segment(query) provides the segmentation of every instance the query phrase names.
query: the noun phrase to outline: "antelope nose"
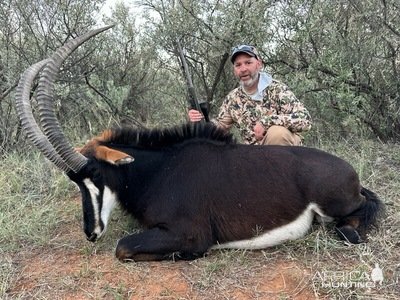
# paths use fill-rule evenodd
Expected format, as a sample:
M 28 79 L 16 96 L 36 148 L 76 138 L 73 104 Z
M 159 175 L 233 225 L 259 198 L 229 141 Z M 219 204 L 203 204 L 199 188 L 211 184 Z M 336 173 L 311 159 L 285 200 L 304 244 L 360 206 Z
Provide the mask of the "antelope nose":
M 91 242 L 95 242 L 97 238 L 97 234 L 95 233 L 93 233 L 89 236 L 87 236 L 87 240 Z

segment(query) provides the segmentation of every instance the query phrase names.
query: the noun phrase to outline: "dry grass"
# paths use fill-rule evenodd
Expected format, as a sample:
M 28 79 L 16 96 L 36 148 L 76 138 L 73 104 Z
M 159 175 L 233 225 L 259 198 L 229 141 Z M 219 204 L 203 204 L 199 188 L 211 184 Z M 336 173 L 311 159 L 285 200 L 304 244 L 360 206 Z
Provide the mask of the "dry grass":
M 134 223 L 120 211 L 114 212 L 108 233 L 100 242 L 94 245 L 85 241 L 81 228 L 81 210 L 77 192 L 65 177 L 48 165 L 37 154 L 26 157 L 12 154 L 0 161 L 0 299 L 313 299 L 398 299 L 400 295 L 400 253 L 399 248 L 400 224 L 400 152 L 397 145 L 381 144 L 368 141 L 345 141 L 334 145 L 321 145 L 330 152 L 334 152 L 352 163 L 360 174 L 364 185 L 377 193 L 387 205 L 387 215 L 379 228 L 370 234 L 368 243 L 357 245 L 347 245 L 337 239 L 331 225 L 321 226 L 316 224 L 313 231 L 303 239 L 261 251 L 212 251 L 207 257 L 190 262 L 160 262 L 123 264 L 114 259 L 113 252 L 117 239 L 133 229 Z M 369 276 L 376 263 L 383 269 L 384 279 L 383 284 L 370 287 L 362 286 L 371 283 Z M 345 287 L 350 282 L 353 287 Z

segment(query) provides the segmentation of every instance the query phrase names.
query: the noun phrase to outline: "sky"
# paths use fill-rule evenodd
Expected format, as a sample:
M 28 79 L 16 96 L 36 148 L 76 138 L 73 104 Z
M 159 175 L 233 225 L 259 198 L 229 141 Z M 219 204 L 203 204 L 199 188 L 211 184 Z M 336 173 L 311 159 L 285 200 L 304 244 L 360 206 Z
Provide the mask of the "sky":
M 104 5 L 98 14 L 98 22 L 101 23 L 102 17 L 103 15 L 110 16 L 111 16 L 111 12 L 117 3 L 122 3 L 131 8 L 132 10 L 133 8 L 137 11 L 141 8 L 137 6 L 134 5 L 135 0 L 106 0 L 106 1 Z
M 100 14 L 105 14 L 108 16 L 112 15 L 111 14 L 111 9 L 114 8 L 117 3 L 123 3 L 126 5 L 124 6 L 133 7 L 135 6 L 135 9 L 138 9 L 138 7 L 134 5 L 135 0 L 106 0 L 106 1 L 103 7 L 100 12 Z

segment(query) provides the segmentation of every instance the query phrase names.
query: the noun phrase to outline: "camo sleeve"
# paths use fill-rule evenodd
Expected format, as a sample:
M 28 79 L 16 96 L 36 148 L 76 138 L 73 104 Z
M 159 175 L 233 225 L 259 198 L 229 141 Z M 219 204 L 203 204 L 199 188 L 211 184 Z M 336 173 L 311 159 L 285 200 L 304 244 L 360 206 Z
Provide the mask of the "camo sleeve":
M 306 132 L 311 128 L 312 122 L 311 117 L 308 111 L 304 106 L 288 88 L 287 86 L 277 81 L 275 81 L 267 90 L 265 96 L 269 98 L 270 102 L 274 104 L 276 113 L 262 116 L 260 120 L 266 129 L 273 125 L 279 125 L 287 128 L 294 133 L 299 132 Z
M 211 122 L 212 122 L 216 125 L 223 128 L 223 129 L 228 130 L 233 126 L 234 121 L 230 112 L 231 98 L 232 98 L 229 93 L 224 99 L 219 111 L 218 115 L 216 119 L 212 119 Z

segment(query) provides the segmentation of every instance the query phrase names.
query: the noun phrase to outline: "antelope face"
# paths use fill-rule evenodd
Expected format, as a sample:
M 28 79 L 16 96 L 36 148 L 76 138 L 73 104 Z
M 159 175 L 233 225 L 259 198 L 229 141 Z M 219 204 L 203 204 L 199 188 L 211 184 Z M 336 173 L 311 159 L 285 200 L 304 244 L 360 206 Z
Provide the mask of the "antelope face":
M 70 175 L 70 177 L 79 187 L 81 194 L 83 213 L 83 228 L 87 238 L 89 241 L 94 242 L 100 238 L 106 230 L 108 222 L 111 212 L 115 206 L 117 199 L 116 193 L 112 191 L 112 189 L 104 183 L 103 176 L 93 167 L 87 172 L 79 172 L 87 174 L 80 175 L 78 180 L 78 174 Z
M 113 169 L 121 165 L 133 162 L 134 158 L 125 153 L 103 146 L 98 145 L 99 138 L 95 138 L 78 151 L 87 157 L 91 157 L 85 167 L 76 174 L 69 176 L 79 187 L 82 196 L 83 218 L 83 228 L 88 240 L 93 242 L 100 238 L 106 229 L 111 212 L 117 202 L 117 194 L 111 186 L 112 178 L 119 176 L 113 173 Z

